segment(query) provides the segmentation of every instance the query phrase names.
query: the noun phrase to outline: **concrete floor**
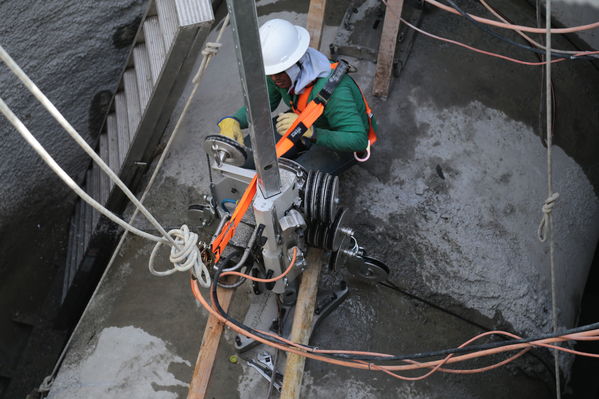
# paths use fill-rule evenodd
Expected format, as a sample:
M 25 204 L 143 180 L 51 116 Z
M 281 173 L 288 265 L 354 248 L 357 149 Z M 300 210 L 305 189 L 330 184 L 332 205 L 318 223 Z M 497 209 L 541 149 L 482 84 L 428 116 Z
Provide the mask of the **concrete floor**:
M 536 133 L 540 86 L 540 70 L 481 56 L 419 36 L 401 78 L 394 80 L 388 101 L 372 100 L 382 131 L 371 161 L 351 170 L 341 178 L 341 201 L 352 210 L 360 244 L 391 266 L 393 282 L 484 325 L 528 333 L 549 329 L 546 247 L 536 241 L 535 233 L 545 192 L 544 146 Z M 128 237 L 80 325 L 50 394 L 50 398 L 185 398 L 207 316 L 190 294 L 187 274 L 158 278 L 149 275 L 147 261 L 152 245 L 136 237 Z M 363 284 L 342 273 L 352 287 L 350 297 L 316 330 L 311 343 L 320 347 L 353 348 L 395 353 L 415 352 L 456 346 L 481 331 L 470 324 L 383 287 Z M 551 376 L 536 358 L 527 356 L 505 368 L 474 376 L 436 375 L 422 382 L 401 382 L 379 373 L 351 371 L 308 360 L 302 398 L 506 398 L 547 398 L 552 396 Z M 207 192 L 208 177 L 202 145 L 204 137 L 217 131 L 215 121 L 243 104 L 230 34 L 225 33 L 222 50 L 210 66 L 189 115 L 146 204 L 165 226 L 178 226 L 185 222 L 186 208 Z M 580 153 L 568 152 L 568 144 L 555 148 L 556 184 L 565 199 L 556 215 L 560 243 L 558 260 L 578 267 L 558 269 L 560 278 L 569 273 L 560 290 L 561 325 L 572 325 L 579 300 L 597 239 L 598 203 L 594 188 L 595 181 Z M 209 391 L 209 398 L 264 398 L 267 383 L 243 362 L 230 363 L 234 335 L 228 330 L 221 345 Z M 560 95 L 561 125 L 574 124 L 584 131 L 596 131 L 598 121 L 589 118 L 598 95 L 584 90 L 587 99 L 576 104 L 581 110 L 570 112 L 571 91 L 599 79 L 593 66 L 580 65 L 556 67 L 556 85 Z M 469 38 L 471 43 L 530 60 L 535 57 L 484 37 L 462 21 L 440 12 L 427 12 L 422 27 L 447 36 Z M 279 17 L 304 25 L 307 5 L 263 0 L 257 3 L 261 19 Z M 345 2 L 332 2 L 323 42 L 332 41 Z M 355 78 L 368 94 L 375 64 L 352 60 L 358 68 Z M 242 317 L 249 292 L 240 289 L 233 302 L 233 314 Z

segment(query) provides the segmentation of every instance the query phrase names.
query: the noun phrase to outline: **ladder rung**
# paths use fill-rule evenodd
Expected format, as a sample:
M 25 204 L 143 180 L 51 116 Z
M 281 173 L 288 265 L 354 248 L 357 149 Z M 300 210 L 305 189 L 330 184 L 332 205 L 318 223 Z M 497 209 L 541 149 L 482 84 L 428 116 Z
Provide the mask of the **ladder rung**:
M 70 219 L 68 241 L 67 248 L 67 252 L 65 264 L 65 269 L 63 281 L 62 297 L 61 302 L 63 302 L 69 289 L 71 270 L 74 266 L 76 255 L 77 250 L 76 245 L 75 228 L 76 226 L 75 219 L 77 211 L 75 211 Z
M 84 240 L 84 252 L 88 251 L 87 250 L 91 235 L 92 229 L 93 214 L 94 210 L 91 206 L 85 203 L 85 219 L 84 227 L 85 225 Z M 92 175 L 92 170 L 91 168 L 86 171 L 86 177 L 85 190 L 87 194 L 93 197 L 92 189 L 94 185 Z
M 211 2 L 207 1 L 189 0 L 175 0 L 179 24 L 183 27 L 207 21 L 213 19 L 213 12 Z
M 92 184 L 91 192 L 94 194 L 92 196 L 96 201 L 101 203 L 101 176 L 100 171 L 101 173 L 100 167 L 94 162 L 92 166 L 91 180 Z M 92 212 L 92 235 L 96 228 L 97 223 L 100 214 L 99 211 L 94 208 Z
M 141 114 L 144 112 L 152 93 L 153 84 L 148 53 L 146 45 L 142 43 L 136 46 L 133 51 L 134 67 L 137 77 L 137 82 L 139 94 Z
M 130 136 L 131 143 L 133 140 L 141 118 L 141 113 L 139 95 L 137 84 L 137 78 L 133 69 L 129 69 L 125 71 L 123 78 L 126 99 L 128 116 L 128 124 Z
M 117 126 L 115 113 L 108 115 L 106 122 L 106 128 L 108 140 L 108 160 L 110 168 L 117 174 L 119 174 L 120 155 Z M 111 181 L 110 191 L 115 183 Z
M 130 140 L 128 125 L 127 107 L 125 95 L 123 92 L 115 94 L 115 107 L 117 127 L 117 131 L 119 150 L 119 171 L 122 166 L 127 154 L 129 148 Z
M 76 234 L 77 246 L 77 253 L 75 261 L 72 270 L 77 270 L 81 261 L 83 257 L 84 249 L 85 225 L 85 212 L 86 202 L 79 198 L 77 205 L 78 210 L 77 223 Z M 70 276 L 69 286 L 72 281 L 73 276 L 74 278 L 74 272 L 72 277 Z
M 153 82 L 157 81 L 159 77 L 161 69 L 164 63 L 165 57 L 165 50 L 163 37 L 160 28 L 159 21 L 157 15 L 146 19 L 143 26 L 145 40 L 148 51 L 150 64 L 150 68 L 152 75 Z
M 164 39 L 165 48 L 166 54 L 168 54 L 177 31 L 178 25 L 177 11 L 176 9 L 175 0 L 155 0 L 159 22 Z
M 109 195 L 110 188 L 108 175 L 101 170 L 100 171 L 100 200 L 99 202 L 103 205 L 105 205 Z M 100 156 L 105 163 L 109 164 L 109 159 L 108 136 L 106 132 L 100 135 L 99 143 L 100 149 Z

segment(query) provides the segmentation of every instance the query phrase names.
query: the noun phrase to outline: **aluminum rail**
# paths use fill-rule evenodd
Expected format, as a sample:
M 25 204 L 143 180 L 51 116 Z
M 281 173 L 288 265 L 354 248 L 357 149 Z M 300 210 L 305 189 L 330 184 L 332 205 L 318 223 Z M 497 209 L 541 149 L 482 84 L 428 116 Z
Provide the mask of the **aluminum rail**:
M 257 14 L 254 1 L 244 0 L 227 0 L 227 5 L 231 19 L 235 49 L 243 89 L 249 124 L 251 142 L 258 180 L 258 185 L 264 197 L 268 198 L 280 193 L 280 178 L 275 146 L 274 132 L 269 101 L 258 29 Z

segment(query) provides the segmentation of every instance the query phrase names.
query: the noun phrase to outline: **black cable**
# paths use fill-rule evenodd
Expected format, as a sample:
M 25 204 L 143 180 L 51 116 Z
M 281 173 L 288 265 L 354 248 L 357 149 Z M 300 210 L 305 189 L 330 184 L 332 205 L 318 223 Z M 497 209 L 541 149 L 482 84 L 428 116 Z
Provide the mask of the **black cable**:
M 402 289 L 391 281 L 387 280 L 378 284 L 396 291 L 403 295 L 415 300 L 419 301 L 431 307 L 454 317 L 484 331 L 491 331 L 491 329 L 450 310 L 443 307 Z M 553 368 L 542 358 L 530 350 L 526 354 L 531 356 L 538 360 L 544 367 L 551 377 L 555 380 L 555 374 Z M 504 336 L 498 336 L 502 339 L 506 340 L 510 338 Z
M 590 330 L 599 329 L 599 322 L 583 326 L 554 333 L 550 333 L 528 338 L 515 339 L 511 339 L 507 341 L 467 346 L 463 348 L 455 348 L 436 351 L 416 353 L 409 355 L 402 355 L 386 357 L 376 356 L 359 356 L 353 355 L 349 356 L 344 354 L 337 354 L 338 357 L 346 358 L 350 359 L 368 361 L 393 361 L 417 359 L 422 358 L 435 357 L 464 354 L 483 350 L 499 348 L 516 344 L 529 343 L 536 341 L 589 331 Z
M 319 354 L 319 356 L 348 360 L 371 361 L 369 362 L 380 361 L 387 362 L 446 356 L 464 354 L 483 350 L 499 348 L 511 345 L 525 343 L 583 332 L 595 329 L 599 329 L 599 322 L 587 325 L 554 333 L 545 334 L 533 337 L 518 339 L 510 339 L 506 341 L 475 345 L 471 345 L 466 347 L 416 353 L 407 355 L 385 356 L 378 356 L 358 355 L 341 353 Z M 255 330 L 231 317 L 220 305 L 215 284 L 213 282 L 211 290 L 217 312 L 228 321 L 247 332 L 257 336 L 270 342 L 289 347 L 289 345 L 279 339 L 267 335 Z M 215 274 L 214 281 L 218 281 L 222 268 L 221 262 Z M 307 350 L 314 350 L 318 348 L 307 345 L 299 345 Z
M 220 275 L 222 271 L 224 264 L 223 262 L 219 262 L 214 277 L 211 287 L 211 293 L 213 296 L 217 312 L 222 316 L 228 321 L 247 332 L 269 341 L 280 345 L 287 346 L 285 342 L 271 336 L 261 333 L 231 317 L 221 306 L 218 299 L 217 290 L 217 286 L 216 282 L 220 279 Z M 308 349 L 311 347 L 304 346 Z
M 275 348 L 275 355 L 273 361 L 273 368 L 266 399 L 271 399 L 272 394 L 275 380 L 277 373 L 277 369 L 280 351 L 278 348 Z M 281 335 L 282 333 L 281 304 L 278 295 L 276 299 L 277 309 L 277 334 Z
M 466 318 L 452 311 L 442 307 L 436 304 L 409 292 L 405 291 L 395 284 L 388 280 L 387 281 L 378 283 L 381 285 L 396 291 L 410 298 L 414 299 L 423 303 L 429 306 L 452 316 L 485 331 L 490 331 L 490 329 L 476 322 Z
M 485 25 L 475 20 L 452 0 L 445 0 L 448 4 L 458 11 L 465 18 L 480 29 L 493 36 L 503 41 L 518 47 L 540 54 L 545 55 L 547 51 L 516 42 L 516 41 L 497 33 Z M 588 55 L 576 55 L 553 52 L 552 50 L 551 56 L 555 58 L 563 58 L 573 60 L 581 59 L 582 60 L 597 60 L 598 56 Z

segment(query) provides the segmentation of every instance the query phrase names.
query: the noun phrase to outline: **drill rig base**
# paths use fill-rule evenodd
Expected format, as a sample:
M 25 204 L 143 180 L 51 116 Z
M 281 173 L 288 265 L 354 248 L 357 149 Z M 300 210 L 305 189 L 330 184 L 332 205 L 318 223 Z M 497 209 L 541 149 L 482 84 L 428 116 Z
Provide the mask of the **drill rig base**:
M 291 334 L 293 320 L 296 306 L 280 304 L 278 295 L 270 291 L 257 295 L 252 295 L 250 306 L 247 312 L 244 320 L 244 324 L 254 329 L 271 332 L 289 338 Z M 311 333 L 312 335 L 320 323 L 345 300 L 349 293 L 349 288 L 345 281 L 341 281 L 336 289 L 320 290 L 317 296 Z M 242 335 L 235 336 L 235 347 L 238 352 L 242 353 L 258 345 L 260 343 Z M 279 326 L 279 319 L 281 323 Z

